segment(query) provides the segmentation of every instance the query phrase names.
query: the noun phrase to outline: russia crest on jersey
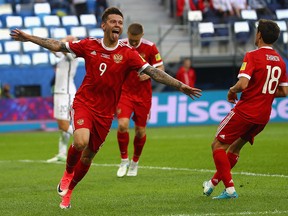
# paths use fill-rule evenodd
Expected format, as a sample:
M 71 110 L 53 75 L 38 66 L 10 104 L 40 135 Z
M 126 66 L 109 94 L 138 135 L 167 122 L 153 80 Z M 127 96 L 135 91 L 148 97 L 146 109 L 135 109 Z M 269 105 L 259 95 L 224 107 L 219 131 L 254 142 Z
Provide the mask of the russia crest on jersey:
M 120 54 L 116 54 L 113 56 L 114 62 L 118 64 L 119 63 L 123 60 L 123 56 Z

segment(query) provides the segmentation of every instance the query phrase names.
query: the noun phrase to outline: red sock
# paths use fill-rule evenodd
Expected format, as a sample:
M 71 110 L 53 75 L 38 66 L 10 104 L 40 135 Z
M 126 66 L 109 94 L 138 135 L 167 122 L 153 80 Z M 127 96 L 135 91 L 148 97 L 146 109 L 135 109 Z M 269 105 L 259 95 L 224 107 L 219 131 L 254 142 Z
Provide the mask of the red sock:
M 239 155 L 234 154 L 230 152 L 228 152 L 227 155 L 230 165 L 231 169 L 235 166 L 238 161 L 239 157 Z M 221 179 L 217 171 L 216 172 L 212 178 L 211 181 L 214 186 L 216 186 L 221 180 Z
M 232 179 L 230 163 L 228 159 L 228 157 L 225 150 L 223 149 L 218 149 L 213 152 L 213 154 L 214 162 L 218 173 L 226 188 L 229 187 L 234 187 L 234 184 Z
M 238 161 L 239 157 L 239 155 L 234 154 L 230 152 L 227 153 L 228 161 L 229 159 L 231 169 L 235 166 Z
M 80 158 L 82 153 L 82 151 L 77 151 L 74 146 L 73 144 L 71 145 L 70 146 L 68 152 L 66 164 L 66 170 L 68 173 L 72 173 L 74 170 L 75 165 L 76 165 Z
M 142 152 L 144 145 L 146 141 L 146 134 L 144 137 L 140 138 L 139 139 L 136 135 L 134 138 L 134 151 L 133 160 L 134 162 L 138 162 Z
M 128 132 L 120 133 L 118 130 L 117 135 L 118 143 L 121 155 L 122 160 L 123 159 L 127 159 L 128 157 L 128 150 L 129 138 L 129 134 Z
M 69 190 L 73 190 L 74 188 L 81 180 L 86 174 L 88 171 L 90 167 L 91 163 L 88 165 L 84 164 L 80 159 L 75 167 L 74 174 L 74 175 L 72 180 L 69 186 Z

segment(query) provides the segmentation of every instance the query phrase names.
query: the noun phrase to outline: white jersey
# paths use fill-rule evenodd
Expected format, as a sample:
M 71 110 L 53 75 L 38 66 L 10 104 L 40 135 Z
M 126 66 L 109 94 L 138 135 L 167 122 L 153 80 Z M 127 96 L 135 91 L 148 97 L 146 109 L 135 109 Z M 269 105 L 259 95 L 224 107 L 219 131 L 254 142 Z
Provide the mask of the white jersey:
M 74 77 L 75 77 L 78 64 L 78 60 L 75 58 L 73 58 L 72 54 L 68 53 L 66 55 L 61 52 L 58 52 L 54 55 L 56 55 L 58 62 L 56 68 L 55 76 L 55 80 L 54 93 L 71 94 L 75 95 L 76 91 L 76 85 L 75 87 Z

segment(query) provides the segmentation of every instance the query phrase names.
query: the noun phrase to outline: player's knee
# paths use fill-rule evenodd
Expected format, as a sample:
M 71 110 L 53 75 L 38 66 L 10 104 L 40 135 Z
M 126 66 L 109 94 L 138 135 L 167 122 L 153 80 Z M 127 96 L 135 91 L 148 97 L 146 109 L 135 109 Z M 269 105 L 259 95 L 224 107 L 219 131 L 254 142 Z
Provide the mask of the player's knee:
M 62 120 L 58 120 L 58 126 L 59 130 L 61 130 L 67 132 L 68 129 L 70 124 L 68 121 Z
M 128 127 L 127 126 L 123 124 L 119 124 L 118 126 L 118 130 L 121 134 L 122 133 L 128 132 Z
M 66 132 L 67 132 L 68 129 L 65 127 L 61 125 L 59 125 L 59 130 Z
M 135 129 L 135 136 L 136 136 L 141 139 L 142 138 L 146 135 L 146 131 L 145 127 L 140 127 L 136 126 Z
M 79 141 L 80 140 L 75 141 L 77 140 L 74 140 L 74 146 L 77 151 L 83 151 L 85 147 L 86 147 L 88 143 L 83 140 Z

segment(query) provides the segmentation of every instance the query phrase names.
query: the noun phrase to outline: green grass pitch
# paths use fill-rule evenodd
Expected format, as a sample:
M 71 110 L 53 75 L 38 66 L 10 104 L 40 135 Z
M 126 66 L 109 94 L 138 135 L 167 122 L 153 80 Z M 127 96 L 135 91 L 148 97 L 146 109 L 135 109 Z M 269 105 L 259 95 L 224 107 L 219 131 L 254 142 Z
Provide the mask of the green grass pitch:
M 202 216 L 283 215 L 288 215 L 288 123 L 269 123 L 263 132 L 257 136 L 253 146 L 247 144 L 242 151 L 239 161 L 233 171 L 235 186 L 240 198 L 232 200 L 213 200 L 202 195 L 202 182 L 210 178 L 215 170 L 210 146 L 218 125 L 162 128 L 147 128 L 147 142 L 139 163 L 138 177 L 131 177 L 117 178 L 116 174 L 120 160 L 118 146 L 116 142 L 116 130 L 111 130 L 104 145 L 95 157 L 94 162 L 88 173 L 75 189 L 71 201 L 72 208 L 68 210 L 59 209 L 60 198 L 56 192 L 56 187 L 63 173 L 65 164 L 61 163 L 48 164 L 44 162 L 56 154 L 58 149 L 58 132 L 40 132 L 10 133 L 0 134 L 0 216 L 32 216 L 81 215 L 134 216 Z M 224 188 L 221 182 L 212 195 L 219 195 Z M 133 146 L 131 142 L 129 146 L 130 155 L 132 155 Z M 132 128 L 130 135 L 135 135 Z M 134 138 L 130 136 L 130 142 Z

